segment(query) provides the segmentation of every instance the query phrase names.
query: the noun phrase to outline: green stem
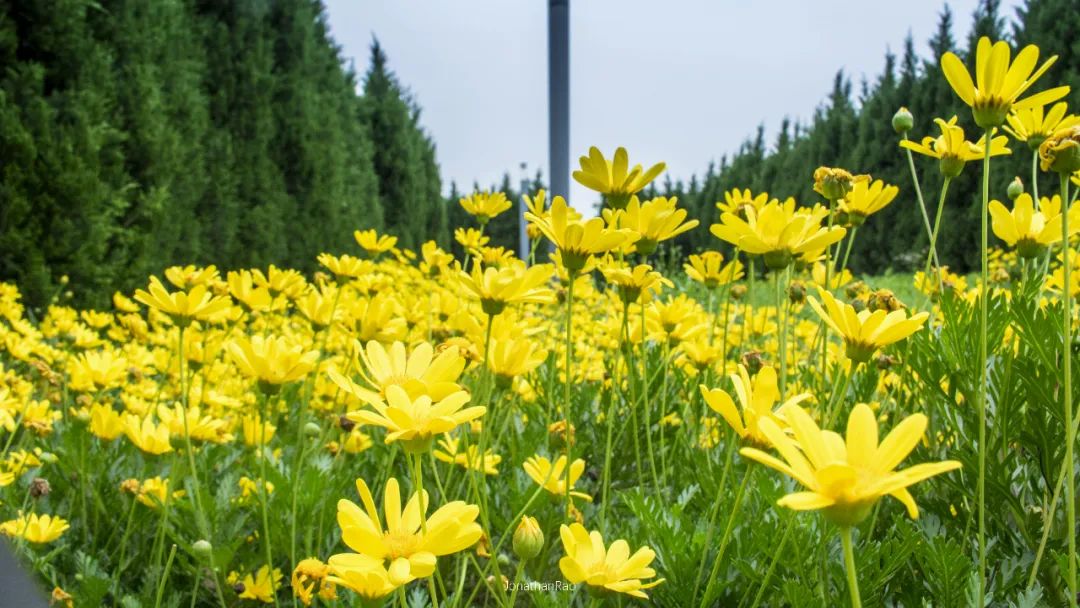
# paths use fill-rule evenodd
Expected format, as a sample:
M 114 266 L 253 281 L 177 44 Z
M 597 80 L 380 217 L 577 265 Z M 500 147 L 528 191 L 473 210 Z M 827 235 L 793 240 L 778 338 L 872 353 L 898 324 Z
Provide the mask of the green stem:
M 847 268 L 850 257 L 857 234 L 858 226 L 853 226 L 851 229 L 844 255 L 839 266 L 838 266 L 836 271 L 838 277 L 842 277 L 843 271 Z
M 1068 543 L 1068 573 L 1069 603 L 1075 608 L 1077 600 L 1076 589 L 1077 564 L 1076 559 L 1075 467 L 1073 455 L 1075 439 L 1073 424 L 1073 413 L 1071 377 L 1072 325 L 1070 278 L 1072 262 L 1069 257 L 1069 207 L 1063 202 L 1069 200 L 1069 175 L 1061 172 L 1060 179 L 1063 205 L 1062 214 L 1063 245 L 1065 249 L 1063 272 L 1064 285 L 1062 298 L 1063 304 L 1063 395 L 1067 435 L 1064 466 L 1067 477 L 1065 488 L 1066 496 Z
M 210 531 L 201 499 L 202 488 L 196 464 L 189 430 L 188 417 L 188 391 L 189 387 L 186 381 L 186 358 L 184 352 L 184 328 L 181 324 L 178 333 L 178 344 L 177 349 L 179 361 L 178 362 L 182 396 L 181 403 L 184 431 L 185 449 L 187 453 L 189 467 L 193 478 L 197 521 L 200 534 L 209 541 Z
M 1039 160 L 1038 149 L 1034 149 L 1032 153 L 1031 178 L 1032 197 L 1034 204 L 1036 210 L 1040 210 L 1040 205 L 1041 205 L 1038 193 L 1038 170 Z
M 573 381 L 571 364 L 573 355 L 572 326 L 574 287 L 578 272 L 568 271 L 569 282 L 567 292 L 565 328 L 565 349 L 564 416 L 565 474 L 566 517 L 571 519 L 573 507 L 572 502 L 570 477 L 573 436 L 571 429 L 571 386 Z
M 510 596 L 510 601 L 509 606 L 513 607 L 515 604 L 516 597 L 521 583 L 525 562 L 524 560 L 519 560 L 515 573 L 513 584 Z
M 826 409 L 827 415 L 825 422 L 824 428 L 828 429 L 832 427 L 834 420 L 852 379 L 860 364 L 853 361 L 849 364 L 849 369 L 844 373 L 842 386 L 838 390 L 834 382 L 833 391 L 829 398 L 828 405 Z
M 136 496 L 132 496 L 125 527 L 120 542 L 119 557 L 113 579 L 112 587 L 114 596 L 119 598 L 119 582 L 121 574 L 124 568 L 124 561 L 126 552 L 127 542 L 133 529 L 132 522 L 137 502 Z
M 851 535 L 853 529 L 849 526 L 845 526 L 840 529 L 849 589 L 853 608 L 861 608 L 861 599 L 857 579 Z
M 621 388 L 621 379 L 620 374 L 614 373 L 615 380 L 613 389 L 610 394 L 607 411 L 605 416 L 606 432 L 604 463 L 602 474 L 602 488 L 600 514 L 601 530 L 606 531 L 606 515 L 610 484 L 610 476 L 615 404 L 617 390 Z M 627 315 L 629 303 L 623 302 L 622 340 L 619 347 L 625 352 L 629 347 L 626 338 Z M 618 360 L 614 364 L 614 369 L 618 371 Z
M 661 406 L 660 417 L 658 422 L 659 438 L 659 446 L 661 462 L 661 475 L 662 487 L 667 487 L 667 483 L 666 438 L 665 425 L 664 420 L 668 414 L 668 379 L 670 368 L 670 336 L 665 341 L 663 349 L 662 377 L 661 394 Z
M 914 162 L 911 150 L 904 148 L 907 158 L 908 164 L 922 217 L 924 221 L 924 226 L 927 232 L 928 237 L 932 243 L 934 239 L 928 214 Z M 936 251 L 931 245 L 930 255 L 932 256 L 935 265 L 940 266 Z M 907 140 L 906 132 L 902 137 Z
M 988 308 L 991 288 L 988 279 L 988 211 L 989 189 L 990 154 L 989 146 L 992 138 L 993 128 L 987 127 L 985 133 L 986 148 L 983 160 L 982 195 L 980 211 L 981 221 L 981 239 L 980 243 L 981 263 L 980 277 L 982 290 L 979 314 L 979 354 L 978 359 L 981 377 L 979 383 L 977 402 L 978 426 L 978 480 L 977 484 L 978 504 L 978 601 L 984 601 L 986 592 L 987 560 L 985 509 L 986 417 L 988 370 L 987 332 L 988 328 Z
M 773 273 L 775 296 L 775 302 L 777 321 L 779 348 L 778 347 L 779 369 L 779 380 L 780 400 L 782 401 L 786 394 L 787 372 L 786 328 L 781 319 L 782 315 L 784 298 L 783 287 L 780 277 L 781 271 L 775 269 Z M 782 271 L 786 274 L 788 269 Z
M 160 608 L 166 582 L 177 551 L 177 544 L 172 544 L 168 557 L 157 588 L 154 608 Z
M 783 534 L 771 559 L 770 564 L 764 576 L 760 587 L 750 607 L 755 608 L 759 605 L 778 562 L 782 551 L 785 546 L 795 521 L 795 513 L 789 514 L 788 521 Z M 742 605 L 742 599 L 739 604 Z
M 700 608 L 705 608 L 709 603 L 727 545 L 737 517 L 745 489 L 755 468 L 754 465 L 748 465 L 735 496 L 734 501 L 719 547 L 700 606 Z
M 1054 515 L 1057 511 L 1057 503 L 1062 497 L 1062 488 L 1065 484 L 1065 473 L 1068 468 L 1068 462 L 1062 462 L 1062 470 L 1057 472 L 1057 481 L 1054 485 L 1054 490 L 1050 500 L 1050 509 L 1044 510 L 1042 516 L 1042 537 L 1039 541 L 1039 547 L 1035 554 L 1035 562 L 1031 562 L 1031 572 L 1028 576 L 1026 590 L 1030 590 L 1035 584 L 1035 579 L 1039 572 L 1039 565 L 1042 561 L 1042 554 L 1047 548 L 1047 541 L 1050 537 L 1051 524 L 1054 520 Z M 1080 420 L 1075 417 L 1072 421 L 1072 436 L 1076 437 L 1077 430 L 1080 429 Z
M 260 478 L 257 483 L 257 487 L 260 500 L 263 534 L 262 542 L 265 552 L 265 556 L 272 587 L 273 587 L 273 570 L 274 570 L 268 511 L 268 503 L 266 461 L 270 458 L 265 449 L 266 426 L 269 422 L 269 399 L 264 396 L 263 401 L 265 405 L 263 415 L 258 430 L 258 451 L 260 474 Z M 272 589 L 273 602 L 276 608 L 278 604 L 276 589 Z
M 936 262 L 937 258 L 936 243 L 938 238 L 944 206 L 948 189 L 952 179 L 946 176 L 943 181 L 938 204 L 935 214 L 935 218 L 930 239 L 930 248 L 924 268 L 923 282 L 920 286 L 925 295 L 927 282 L 932 262 Z M 939 287 L 939 296 L 943 294 L 944 290 L 941 266 L 937 265 L 937 271 Z
M 708 553 L 711 547 L 716 522 L 722 502 L 719 497 L 723 496 L 726 489 L 726 482 L 734 454 L 734 450 L 738 442 L 735 434 L 731 433 L 729 438 L 728 445 L 725 455 L 725 463 L 721 474 L 720 483 L 716 492 L 716 499 L 713 503 L 706 531 L 704 547 L 697 574 L 694 580 L 694 590 L 691 605 L 696 604 L 698 589 L 703 575 Z

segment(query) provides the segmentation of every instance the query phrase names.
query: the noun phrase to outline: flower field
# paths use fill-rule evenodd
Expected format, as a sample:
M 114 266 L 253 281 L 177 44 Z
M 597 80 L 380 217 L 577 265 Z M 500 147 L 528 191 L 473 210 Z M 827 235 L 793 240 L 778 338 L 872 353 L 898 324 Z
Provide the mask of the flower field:
M 503 194 L 478 192 L 459 201 L 475 223 L 455 229 L 463 260 L 428 242 L 417 251 L 399 248 L 393 235 L 357 230 L 354 252 L 318 256 L 319 271 L 172 266 L 132 293 L 115 293 L 111 310 L 77 310 L 56 302 L 39 316 L 24 306 L 17 286 L 0 283 L 0 533 L 61 606 L 630 606 L 1073 606 L 1077 605 L 1074 340 L 1080 222 L 1080 119 L 1067 112 L 1068 89 L 1039 79 L 1055 58 L 982 39 L 972 67 L 949 52 L 941 61 L 942 74 L 981 130 L 966 134 L 955 117 L 914 117 L 902 108 L 893 119 L 897 140 L 880 142 L 910 163 L 913 183 L 890 184 L 845 168 L 821 167 L 808 176 L 820 200 L 795 202 L 740 188 L 727 192 L 710 227 L 688 218 L 676 199 L 640 195 L 665 169 L 633 164 L 622 147 L 610 157 L 592 147 L 573 177 L 605 200 L 597 218 L 542 190 L 526 198 L 530 260 L 489 244 L 485 226 L 516 205 Z M 903 295 L 847 270 L 859 229 L 886 205 L 905 205 L 922 217 L 931 246 Z M 981 271 L 972 277 L 953 274 L 935 249 L 951 181 L 965 171 L 982 175 Z M 993 193 L 988 186 L 995 156 L 1030 156 L 1033 179 Z M 665 265 L 665 242 L 693 229 L 712 232 L 716 247 Z M 940 175 L 938 212 L 930 215 L 918 177 Z

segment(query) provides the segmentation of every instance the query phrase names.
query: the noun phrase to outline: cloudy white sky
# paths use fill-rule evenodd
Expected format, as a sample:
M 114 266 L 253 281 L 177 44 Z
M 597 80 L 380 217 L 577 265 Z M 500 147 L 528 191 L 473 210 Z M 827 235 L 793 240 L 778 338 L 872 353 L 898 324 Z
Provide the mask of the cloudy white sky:
M 942 0 L 780 0 L 747 2 L 732 0 L 571 0 L 571 164 L 593 144 L 609 154 L 619 144 L 628 148 L 632 162 L 666 161 L 673 178 L 687 178 L 734 149 L 762 122 L 771 137 L 785 116 L 807 120 L 830 91 L 834 74 L 842 67 L 854 79 L 875 77 L 882 69 L 886 49 L 900 53 L 909 29 L 923 54 L 943 6 Z M 436 140 L 445 189 L 453 179 L 464 190 L 476 181 L 485 186 L 496 183 L 507 170 L 517 179 L 523 161 L 531 175 L 539 167 L 547 175 L 546 0 L 326 0 L 331 32 L 359 73 L 367 69 L 369 44 L 376 35 L 386 50 L 393 70 L 423 106 L 422 123 Z M 950 0 L 958 41 L 966 39 L 977 0 Z M 571 199 L 581 206 L 595 198 L 574 184 Z M 1005 0 L 1003 14 L 1011 18 L 1018 0 Z

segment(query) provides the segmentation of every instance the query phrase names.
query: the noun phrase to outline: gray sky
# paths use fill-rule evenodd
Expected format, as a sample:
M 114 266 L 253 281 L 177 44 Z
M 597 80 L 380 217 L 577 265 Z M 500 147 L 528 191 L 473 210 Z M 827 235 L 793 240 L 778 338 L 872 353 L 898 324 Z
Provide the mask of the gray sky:
M 912 31 L 919 53 L 924 55 L 944 2 L 937 0 L 882 1 L 878 0 L 784 0 L 745 2 L 730 0 L 571 0 L 571 165 L 594 144 L 609 156 L 617 145 L 626 146 L 632 163 L 667 162 L 669 175 L 684 179 L 704 172 L 709 162 L 734 151 L 763 122 L 770 143 L 784 115 L 806 121 L 829 93 L 835 72 L 842 67 L 852 78 L 856 92 L 860 77 L 874 78 L 881 72 L 887 47 L 900 55 L 906 33 Z M 477 180 L 483 188 L 499 181 L 506 170 L 517 180 L 521 161 L 527 163 L 530 175 L 540 168 L 547 174 L 546 1 L 538 0 L 325 0 L 332 34 L 360 74 L 366 70 L 372 35 L 379 38 L 399 79 L 415 95 L 422 108 L 422 124 L 434 136 L 446 191 L 452 179 L 465 191 Z M 957 41 L 966 39 L 977 0 L 951 0 Z M 572 182 L 572 203 L 582 209 L 597 197 Z M 1002 14 L 1012 19 L 1019 0 L 1005 0 Z

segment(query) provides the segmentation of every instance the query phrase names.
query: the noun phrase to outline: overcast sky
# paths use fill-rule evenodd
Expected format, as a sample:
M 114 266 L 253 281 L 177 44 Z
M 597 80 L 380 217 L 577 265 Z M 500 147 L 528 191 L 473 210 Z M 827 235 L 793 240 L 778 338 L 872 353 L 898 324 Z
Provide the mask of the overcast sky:
M 881 72 L 887 48 L 901 54 L 906 33 L 912 31 L 920 54 L 925 54 L 944 3 L 939 0 L 781 0 L 749 2 L 730 0 L 571 0 L 571 165 L 594 144 L 609 156 L 616 146 L 626 146 L 632 163 L 666 161 L 673 179 L 703 173 L 710 161 L 732 152 L 764 122 L 770 143 L 784 115 L 806 121 L 828 94 L 838 68 L 851 75 L 857 92 L 859 78 L 873 79 Z M 400 81 L 414 94 L 422 108 L 422 124 L 434 137 L 446 191 L 453 179 L 461 189 L 470 189 L 475 180 L 485 187 L 498 182 L 506 170 L 517 180 L 523 161 L 532 175 L 539 167 L 547 175 L 546 2 L 542 0 L 325 0 L 332 34 L 359 73 L 366 71 L 371 37 L 378 36 Z M 957 41 L 966 39 L 977 0 L 951 0 Z M 574 183 L 571 202 L 582 208 L 596 198 Z M 1004 0 L 1003 15 L 1013 18 L 1018 0 Z

